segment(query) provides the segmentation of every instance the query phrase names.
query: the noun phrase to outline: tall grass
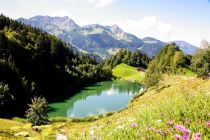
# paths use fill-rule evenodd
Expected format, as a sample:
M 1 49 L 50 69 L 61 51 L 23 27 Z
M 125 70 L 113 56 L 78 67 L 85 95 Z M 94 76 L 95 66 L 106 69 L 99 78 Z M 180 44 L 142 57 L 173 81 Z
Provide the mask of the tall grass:
M 175 139 L 176 135 L 181 135 L 183 140 L 189 138 L 194 139 L 196 134 L 201 134 L 202 139 L 206 139 L 206 140 L 210 139 L 210 127 L 207 126 L 207 122 L 210 121 L 210 96 L 205 93 L 201 93 L 197 95 L 191 94 L 181 94 L 175 98 L 169 97 L 164 99 L 160 102 L 155 102 L 146 107 L 141 109 L 136 115 L 137 116 L 129 119 L 118 118 L 120 119 L 113 125 L 113 124 L 107 127 L 103 128 L 103 125 L 98 127 L 95 131 L 95 136 L 99 139 L 130 139 Z M 183 125 L 186 130 L 191 130 L 187 138 L 183 132 L 174 128 L 178 125 Z

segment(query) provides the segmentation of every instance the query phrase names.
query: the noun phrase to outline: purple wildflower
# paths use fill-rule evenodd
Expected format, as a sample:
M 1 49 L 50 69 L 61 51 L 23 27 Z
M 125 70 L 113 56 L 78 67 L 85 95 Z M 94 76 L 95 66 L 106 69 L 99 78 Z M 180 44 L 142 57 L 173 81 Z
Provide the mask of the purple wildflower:
M 181 139 L 186 140 L 190 140 L 190 139 L 189 135 L 185 135 L 181 137 L 183 138 Z
M 176 124 L 175 129 L 180 131 L 183 132 L 184 132 L 185 128 L 183 125 L 177 125 Z
M 168 121 L 167 124 L 169 125 L 173 125 L 175 123 L 172 121 Z
M 206 122 L 206 127 L 209 128 L 210 126 L 210 121 Z
M 200 133 L 196 133 L 195 135 L 194 133 L 194 139 L 192 140 L 201 140 L 201 134 Z
M 194 137 L 201 137 L 201 134 L 200 133 L 196 133 L 195 132 Z
M 178 134 L 175 134 L 174 137 L 175 139 L 180 140 L 182 139 L 182 136 Z
M 187 135 L 192 132 L 191 131 L 190 129 L 184 129 L 182 132 L 186 135 Z
M 136 128 L 138 125 L 134 123 L 130 125 L 132 126 L 130 127 Z

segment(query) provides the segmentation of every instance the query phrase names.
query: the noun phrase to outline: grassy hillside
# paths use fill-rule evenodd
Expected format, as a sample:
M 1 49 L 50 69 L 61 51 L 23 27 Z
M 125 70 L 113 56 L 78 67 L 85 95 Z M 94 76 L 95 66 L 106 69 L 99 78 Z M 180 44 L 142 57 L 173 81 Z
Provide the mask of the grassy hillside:
M 202 139 L 206 140 L 210 139 L 210 127 L 208 121 L 210 121 L 210 80 L 203 80 L 195 78 L 191 78 L 182 76 L 164 76 L 158 87 L 149 89 L 141 96 L 137 97 L 130 103 L 128 108 L 119 112 L 114 113 L 113 115 L 97 119 L 97 116 L 95 117 L 96 121 L 84 122 L 72 122 L 71 119 L 63 119 L 46 126 L 42 126 L 35 128 L 38 130 L 32 129 L 28 123 L 0 119 L 0 137 L 9 138 L 22 131 L 29 132 L 28 136 L 38 139 L 54 139 L 57 137 L 67 137 L 72 140 L 83 139 L 123 139 L 174 139 L 174 135 L 178 136 L 184 133 L 174 128 L 178 125 L 183 125 L 186 129 L 183 130 L 187 133 L 186 137 L 195 138 L 195 133 L 197 137 L 201 135 Z M 24 137 L 15 137 L 19 139 Z
M 132 67 L 123 63 L 122 63 L 118 65 L 112 70 L 114 76 L 120 79 L 132 81 L 135 81 L 142 82 L 144 77 L 144 72 L 138 72 L 135 67 Z

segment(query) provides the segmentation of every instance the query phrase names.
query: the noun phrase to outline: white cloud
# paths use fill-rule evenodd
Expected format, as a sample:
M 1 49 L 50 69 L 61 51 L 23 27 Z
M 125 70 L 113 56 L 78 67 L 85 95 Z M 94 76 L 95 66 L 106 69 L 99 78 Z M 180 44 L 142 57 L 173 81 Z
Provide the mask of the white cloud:
M 110 24 L 115 24 L 119 25 L 122 29 L 129 33 L 133 34 L 141 38 L 146 37 L 154 37 L 161 40 L 165 41 L 169 41 L 171 39 L 171 35 L 174 27 L 170 24 L 166 22 L 162 21 L 156 17 L 154 16 L 148 16 L 141 19 L 129 19 L 123 22 L 115 21 L 108 21 L 105 23 Z
M 96 4 L 94 5 L 98 8 L 107 6 L 117 1 L 118 0 L 88 0 L 89 4 L 90 3 Z

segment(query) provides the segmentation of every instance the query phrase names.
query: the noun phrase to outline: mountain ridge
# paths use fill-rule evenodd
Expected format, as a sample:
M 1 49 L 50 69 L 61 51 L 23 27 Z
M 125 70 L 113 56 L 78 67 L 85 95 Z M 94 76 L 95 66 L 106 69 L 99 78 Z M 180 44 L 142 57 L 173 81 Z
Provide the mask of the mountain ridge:
M 115 51 L 120 48 L 125 48 L 131 51 L 134 51 L 138 49 L 143 53 L 152 58 L 152 57 L 156 56 L 163 46 L 171 42 L 175 42 L 184 53 L 193 55 L 198 48 L 196 46 L 192 45 L 187 42 L 183 41 L 179 41 L 164 42 L 160 40 L 150 37 L 146 37 L 141 39 L 129 33 L 123 31 L 118 25 L 104 26 L 97 24 L 92 24 L 84 26 L 80 26 L 73 20 L 67 16 L 61 17 L 56 16 L 56 17 L 38 15 L 28 19 L 22 18 L 16 19 L 25 24 L 40 28 L 49 33 L 54 35 L 68 43 L 69 43 L 91 54 L 96 54 L 102 57 L 102 58 L 106 58 L 110 56 Z

